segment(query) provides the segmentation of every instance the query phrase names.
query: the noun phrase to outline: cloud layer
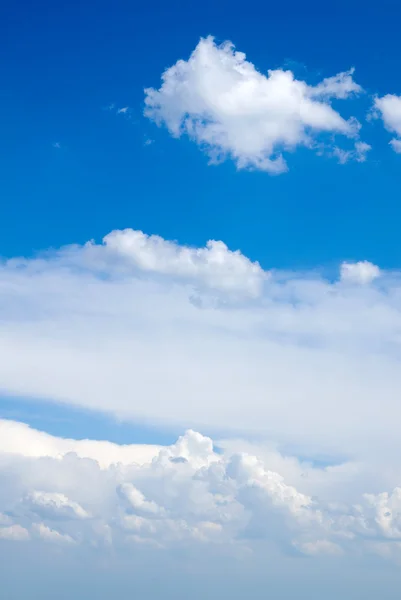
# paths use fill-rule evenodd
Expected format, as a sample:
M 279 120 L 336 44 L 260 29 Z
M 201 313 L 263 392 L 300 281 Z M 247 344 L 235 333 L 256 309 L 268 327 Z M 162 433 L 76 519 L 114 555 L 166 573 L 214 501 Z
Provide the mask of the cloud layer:
M 213 162 L 231 157 L 239 168 L 252 168 L 274 173 L 281 173 L 288 168 L 282 153 L 302 146 L 321 151 L 324 147 L 320 134 L 332 134 L 358 139 L 359 124 L 355 118 L 346 119 L 332 107 L 331 100 L 344 100 L 361 93 L 363 88 L 353 80 L 353 69 L 325 79 L 313 86 L 295 78 L 291 71 L 278 69 L 262 74 L 229 41 L 217 46 L 212 36 L 201 40 L 187 61 L 181 60 L 164 72 L 159 90 L 151 88 L 145 90 L 145 115 L 159 124 L 164 124 L 174 137 L 187 136 L 207 151 Z M 370 146 L 359 141 L 352 151 L 341 150 L 330 142 L 337 157 L 343 162 L 352 158 L 363 161 Z
M 264 435 L 281 444 L 300 447 L 300 452 L 371 453 L 373 438 L 383 454 L 387 444 L 399 448 L 397 391 L 401 390 L 400 350 L 401 312 L 400 273 L 386 271 L 366 261 L 340 264 L 338 274 L 290 273 L 264 269 L 237 251 L 232 252 L 221 242 L 209 242 L 205 248 L 189 248 L 141 233 L 128 230 L 109 234 L 102 243 L 67 247 L 38 258 L 5 260 L 0 269 L 1 309 L 0 332 L 0 389 L 6 394 L 65 403 L 167 427 Z
M 66 448 L 64 440 L 52 437 L 18 423 L 0 420 L 0 437 L 5 431 L 6 441 L 10 426 L 17 436 L 10 445 L 3 441 L 0 456 L 0 540 L 11 542 L 31 542 L 49 544 L 62 548 L 78 546 L 96 547 L 103 552 L 134 553 L 136 547 L 146 546 L 158 551 L 186 548 L 190 550 L 211 547 L 223 554 L 261 552 L 265 543 L 274 544 L 281 553 L 297 553 L 311 556 L 368 553 L 373 552 L 397 561 L 401 558 L 401 487 L 390 492 L 353 494 L 357 502 L 346 503 L 349 484 L 357 479 L 362 483 L 363 466 L 348 464 L 335 467 L 318 468 L 290 457 L 285 457 L 268 447 L 254 447 L 254 453 L 238 452 L 227 441 L 217 453 L 211 439 L 190 430 L 171 446 L 154 448 L 152 460 L 143 462 L 142 447 L 131 446 L 131 457 L 138 456 L 139 461 L 126 462 L 126 448 L 113 444 L 114 461 L 104 465 L 102 442 L 94 442 L 88 457 L 65 451 L 55 457 L 52 448 Z M 43 451 L 33 458 L 30 446 L 32 442 Z M 82 449 L 81 441 L 74 444 Z

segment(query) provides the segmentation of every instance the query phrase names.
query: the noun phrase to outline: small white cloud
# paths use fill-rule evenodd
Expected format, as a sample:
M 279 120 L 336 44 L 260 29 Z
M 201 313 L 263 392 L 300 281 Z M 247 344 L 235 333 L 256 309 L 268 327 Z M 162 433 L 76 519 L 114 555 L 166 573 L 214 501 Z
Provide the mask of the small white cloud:
M 114 231 L 104 237 L 104 244 L 108 251 L 146 272 L 164 274 L 202 283 L 212 289 L 244 294 L 256 297 L 260 294 L 263 282 L 267 278 L 267 274 L 257 262 L 252 262 L 239 251 L 232 251 L 221 241 L 210 240 L 204 248 L 194 248 L 182 246 L 155 235 L 147 235 L 140 231 L 128 229 L 122 231 Z
M 345 120 L 330 104 L 331 99 L 344 99 L 361 92 L 361 87 L 353 81 L 353 69 L 326 79 L 316 86 L 309 86 L 306 82 L 295 79 L 292 71 L 270 70 L 266 76 L 258 71 L 242 52 L 236 51 L 230 42 L 217 46 L 211 36 L 200 41 L 188 61 L 181 60 L 164 72 L 160 89 L 149 88 L 145 90 L 145 115 L 159 124 L 164 124 L 175 138 L 185 134 L 207 151 L 213 161 L 231 157 L 239 169 L 251 168 L 279 174 L 288 169 L 282 153 L 300 146 L 315 147 L 318 134 L 331 132 L 353 138 L 358 137 L 359 125 L 355 119 Z
M 308 555 L 314 556 L 323 554 L 336 555 L 342 554 L 343 551 L 339 545 L 330 541 L 326 540 L 317 540 L 313 542 L 306 542 L 299 545 L 298 547 L 300 551 Z
M 130 107 L 127 106 L 117 109 L 117 114 L 127 114 L 129 110 L 129 108 Z
M 375 98 L 373 108 L 370 116 L 374 118 L 381 118 L 386 129 L 392 133 L 396 133 L 398 137 L 390 141 L 390 144 L 395 152 L 401 153 L 401 96 L 392 95 L 391 93 L 384 96 Z
M 33 532 L 40 538 L 45 541 L 57 544 L 69 544 L 67 545 L 75 544 L 75 540 L 70 536 L 66 534 L 63 534 L 56 530 L 50 528 L 42 523 L 34 523 L 32 527 Z
M 358 162 L 365 162 L 367 153 L 372 149 L 370 145 L 364 142 L 360 141 L 355 144 L 355 160 Z
M 390 141 L 390 144 L 395 152 L 399 154 L 400 152 L 401 154 L 401 139 L 400 139 L 395 138 Z
M 24 504 L 33 512 L 47 519 L 53 520 L 64 519 L 86 519 L 90 517 L 89 513 L 85 510 L 76 502 L 71 501 L 64 493 L 36 491 L 36 490 L 29 493 L 24 500 Z
M 0 539 L 4 540 L 15 541 L 26 541 L 30 539 L 29 533 L 23 526 L 16 524 L 11 526 L 5 527 L 0 527 Z
M 345 99 L 353 95 L 361 94 L 363 91 L 362 87 L 353 80 L 354 68 L 350 69 L 350 70 L 325 79 L 323 81 L 313 88 L 313 93 L 314 97 Z
M 126 499 L 130 506 L 138 513 L 148 514 L 155 515 L 159 515 L 164 513 L 163 509 L 156 504 L 155 502 L 146 500 L 142 492 L 141 492 L 134 486 L 130 483 L 125 483 L 118 487 L 118 491 L 122 498 Z
M 353 150 L 346 150 L 336 147 L 335 147 L 333 151 L 333 155 L 337 158 L 340 164 L 344 164 L 352 160 L 356 161 L 361 163 L 366 161 L 367 154 L 371 149 L 371 145 L 361 141 L 355 143 Z
M 380 268 L 368 261 L 360 261 L 355 263 L 350 263 L 346 262 L 342 263 L 340 270 L 340 275 L 341 281 L 352 282 L 350 283 L 368 284 L 380 276 Z

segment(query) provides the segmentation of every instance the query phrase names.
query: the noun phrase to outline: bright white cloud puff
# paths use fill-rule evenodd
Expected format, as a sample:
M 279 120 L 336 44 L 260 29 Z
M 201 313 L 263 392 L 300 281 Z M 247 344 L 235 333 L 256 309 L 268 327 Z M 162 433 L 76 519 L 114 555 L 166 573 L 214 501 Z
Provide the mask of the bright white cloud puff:
M 121 231 L 114 231 L 104 237 L 104 243 L 107 249 L 116 254 L 121 262 L 126 259 L 127 263 L 145 272 L 165 275 L 175 277 L 202 285 L 212 289 L 255 296 L 260 294 L 262 284 L 267 275 L 257 262 L 252 262 L 239 251 L 230 251 L 222 241 L 209 240 L 204 248 L 191 248 L 168 241 L 156 235 L 147 235 L 140 231 L 128 229 Z
M 338 99 L 344 100 L 362 92 L 362 88 L 353 80 L 353 69 L 325 79 L 315 86 L 308 85 L 305 81 L 295 79 L 293 72 L 279 69 L 268 71 L 267 75 L 261 73 L 247 60 L 244 53 L 236 51 L 231 43 L 227 42 L 217 46 L 212 36 L 201 40 L 187 61 L 181 60 L 164 72 L 160 89 L 145 89 L 145 115 L 157 123 L 165 125 L 174 138 L 185 134 L 208 153 L 213 162 L 231 157 L 239 169 L 250 168 L 278 174 L 288 169 L 282 152 L 293 150 L 299 146 L 322 150 L 320 134 L 337 134 L 357 140 L 360 126 L 355 118 L 346 119 L 330 105 L 331 100 Z M 365 145 L 348 152 L 348 158 L 363 159 L 370 146 Z
M 390 141 L 390 144 L 396 153 L 401 153 L 401 96 L 397 96 L 392 94 L 388 94 L 382 97 L 376 97 L 374 101 L 373 112 L 370 114 L 375 118 L 381 118 L 386 129 L 397 136 Z
M 368 284 L 380 276 L 380 271 L 379 267 L 367 261 L 361 261 L 354 263 L 350 263 L 344 262 L 341 266 L 341 280 L 344 281 L 360 284 Z

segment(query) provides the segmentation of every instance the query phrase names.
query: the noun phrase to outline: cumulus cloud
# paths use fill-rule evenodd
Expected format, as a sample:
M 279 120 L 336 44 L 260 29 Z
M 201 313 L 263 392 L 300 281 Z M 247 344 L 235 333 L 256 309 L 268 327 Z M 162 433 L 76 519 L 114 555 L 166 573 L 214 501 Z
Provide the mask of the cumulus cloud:
M 257 262 L 252 262 L 239 251 L 230 251 L 222 241 L 208 241 L 205 248 L 191 248 L 168 241 L 156 235 L 147 235 L 140 231 L 128 229 L 121 231 L 113 231 L 104 238 L 105 247 L 120 259 L 126 259 L 128 263 L 145 272 L 174 276 L 201 284 L 214 289 L 231 292 L 243 292 L 251 296 L 257 296 L 260 292 L 261 286 L 267 275 Z
M 62 493 L 56 493 L 40 491 L 31 491 L 24 499 L 24 504 L 34 513 L 50 520 L 79 519 L 85 519 L 91 516 L 77 503 L 71 500 Z
M 350 263 L 346 262 L 342 263 L 340 272 L 342 281 L 363 284 L 371 283 L 375 279 L 380 276 L 380 271 L 379 267 L 367 261 L 361 261 L 354 263 Z
M 107 441 L 87 440 L 78 440 L 58 438 L 31 428 L 27 425 L 5 420 L 0 420 L 0 452 L 20 454 L 21 450 L 21 440 L 24 440 L 23 450 L 24 456 L 37 457 L 49 457 L 59 459 L 68 454 L 73 453 L 80 457 L 86 457 L 97 461 L 101 468 L 107 468 L 111 465 L 119 463 L 126 464 L 136 463 L 141 464 L 148 462 L 159 453 L 160 447 L 149 445 L 117 445 Z
M 74 539 L 70 536 L 66 534 L 62 534 L 58 531 L 50 528 L 42 523 L 33 523 L 32 527 L 32 531 L 41 539 L 47 542 L 58 544 L 73 544 L 75 543 Z
M 28 531 L 23 527 L 17 524 L 6 527 L 0 527 L 0 540 L 17 541 L 25 541 L 29 540 L 30 536 Z
M 161 239 L 155 240 L 128 230 L 107 236 L 104 243 L 69 247 L 32 259 L 11 259 L 0 265 L 1 314 L 0 325 L 0 389 L 6 394 L 54 401 L 169 427 L 189 427 L 239 435 L 262 434 L 281 444 L 300 447 L 300 452 L 347 453 L 362 455 L 372 452 L 372 438 L 382 454 L 390 444 L 399 447 L 397 390 L 401 389 L 399 362 L 401 321 L 400 276 L 363 262 L 341 266 L 339 279 L 315 273 L 291 273 L 264 269 L 241 254 L 227 249 L 215 261 L 205 249 L 189 249 Z M 39 440 L 28 430 L 32 457 L 43 452 L 51 458 L 71 452 L 94 457 L 106 468 L 117 460 L 115 446 L 102 442 Z M 137 450 L 127 446 L 120 461 L 141 463 L 152 458 L 153 450 L 145 446 Z M 1 430 L 0 443 L 18 444 L 11 424 Z
M 401 140 L 395 138 L 390 141 L 390 144 L 395 152 L 397 153 L 401 153 Z
M 400 153 L 401 149 L 401 96 L 397 96 L 392 94 L 388 94 L 382 97 L 376 97 L 374 101 L 372 116 L 375 118 L 381 118 L 386 129 L 392 133 L 395 133 L 397 137 L 391 140 L 390 144 L 395 152 Z
M 282 152 L 294 150 L 298 145 L 313 148 L 320 146 L 320 135 L 329 133 L 354 138 L 358 137 L 359 125 L 356 119 L 345 119 L 329 104 L 332 99 L 346 99 L 363 91 L 353 78 L 353 69 L 325 79 L 315 86 L 308 85 L 305 81 L 297 80 L 291 71 L 278 69 L 268 71 L 267 75 L 260 73 L 242 52 L 236 51 L 231 43 L 227 42 L 217 46 L 212 36 L 201 40 L 187 61 L 181 60 L 164 72 L 160 89 L 149 88 L 145 90 L 145 115 L 160 125 L 165 125 L 174 138 L 185 134 L 206 151 L 213 161 L 232 158 L 239 169 L 250 168 L 279 174 L 288 168 Z M 366 155 L 366 148 L 362 153 L 355 150 L 356 158 Z
M 163 509 L 155 502 L 146 500 L 142 492 L 130 483 L 124 483 L 119 486 L 118 491 L 121 497 L 125 499 L 130 507 L 134 510 L 136 514 L 141 514 L 159 515 L 163 513 Z
M 45 455 L 32 458 L 25 435 L 27 431 L 23 424 L 14 423 L 15 430 L 20 430 L 20 453 L 8 452 L 6 447 L 0 453 L 0 510 L 9 515 L 7 524 L 0 525 L 0 541 L 39 541 L 65 547 L 96 547 L 105 552 L 112 547 L 115 552 L 129 553 L 138 545 L 160 550 L 206 548 L 218 548 L 220 553 L 230 553 L 236 548 L 260 553 L 261 549 L 256 543 L 273 543 L 283 553 L 296 551 L 309 556 L 348 554 L 374 550 L 380 554 L 384 538 L 396 558 L 400 559 L 399 544 L 401 533 L 401 489 L 396 487 L 391 493 L 384 492 L 355 495 L 353 503 L 326 501 L 323 495 L 334 481 L 338 496 L 344 500 L 353 473 L 350 469 L 347 477 L 336 481 L 332 467 L 314 467 L 289 456 L 294 468 L 285 476 L 272 469 L 273 453 L 258 456 L 247 452 L 233 452 L 226 448 L 216 453 L 212 440 L 194 431 L 188 431 L 171 446 L 156 448 L 154 459 L 142 464 L 115 464 L 105 468 L 92 458 L 69 454 L 57 459 Z M 36 430 L 37 437 L 46 435 Z M 302 477 L 307 470 L 310 477 Z M 38 491 L 39 486 L 47 491 Z

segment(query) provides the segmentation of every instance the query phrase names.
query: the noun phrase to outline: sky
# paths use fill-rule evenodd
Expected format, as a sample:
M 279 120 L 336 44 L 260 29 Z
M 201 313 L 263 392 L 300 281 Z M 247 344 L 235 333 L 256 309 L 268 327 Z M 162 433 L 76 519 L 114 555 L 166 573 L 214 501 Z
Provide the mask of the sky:
M 61 4 L 47 2 L 4 4 L 0 9 L 2 76 L 0 84 L 0 191 L 0 584 L 5 600 L 48 599 L 212 598 L 337 599 L 396 599 L 401 579 L 401 468 L 400 464 L 401 322 L 401 95 L 398 3 L 387 0 L 377 5 L 341 0 L 328 6 L 311 0 L 279 4 L 260 2 L 147 3 L 90 1 Z

